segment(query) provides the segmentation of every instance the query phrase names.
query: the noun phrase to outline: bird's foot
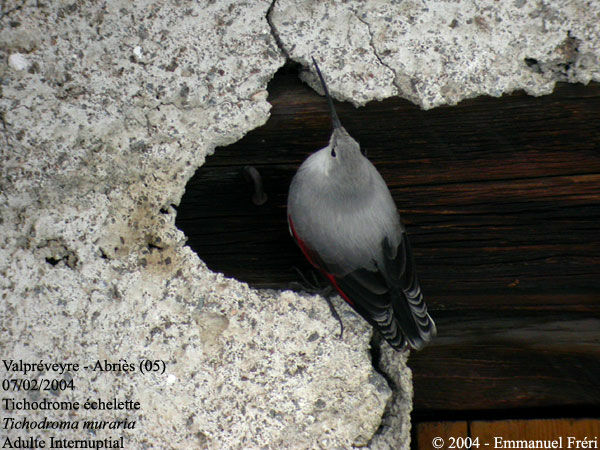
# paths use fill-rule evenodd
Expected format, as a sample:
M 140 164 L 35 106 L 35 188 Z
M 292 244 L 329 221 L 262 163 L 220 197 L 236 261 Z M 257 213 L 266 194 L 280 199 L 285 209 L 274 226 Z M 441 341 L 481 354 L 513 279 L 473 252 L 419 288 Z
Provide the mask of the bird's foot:
M 343 339 L 343 335 L 344 327 L 343 322 L 336 309 L 335 308 L 331 299 L 329 296 L 324 296 L 324 297 L 327 302 L 331 312 L 332 316 L 339 322 L 340 326 L 340 330 L 339 339 L 341 340 Z
M 290 285 L 291 289 L 300 290 L 314 295 L 316 294 L 326 296 L 330 294 L 333 288 L 329 285 L 323 286 L 314 271 L 310 271 L 311 280 L 299 269 L 295 266 L 294 269 L 302 281 L 297 282 L 291 282 Z

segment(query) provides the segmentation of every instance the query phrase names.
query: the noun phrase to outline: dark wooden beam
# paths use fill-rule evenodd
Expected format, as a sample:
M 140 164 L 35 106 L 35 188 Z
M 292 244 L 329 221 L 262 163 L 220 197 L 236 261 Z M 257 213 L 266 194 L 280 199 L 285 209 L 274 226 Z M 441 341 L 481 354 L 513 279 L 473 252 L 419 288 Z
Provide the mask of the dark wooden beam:
M 415 382 L 415 407 L 417 411 L 449 411 L 568 405 L 600 406 L 600 151 L 600 84 L 574 85 L 561 84 L 553 95 L 535 98 L 519 93 L 498 98 L 476 98 L 455 106 L 423 111 L 406 101 L 395 99 L 372 103 L 358 110 L 348 104 L 336 104 L 342 123 L 363 147 L 388 183 L 411 237 L 423 289 L 439 328 L 439 336 L 431 347 L 410 356 Z M 178 210 L 177 225 L 189 237 L 188 243 L 212 269 L 240 279 L 255 287 L 286 288 L 298 278 L 293 268 L 311 270 L 287 233 L 285 205 L 289 183 L 297 167 L 311 153 L 327 144 L 330 128 L 326 101 L 297 79 L 294 68 L 287 68 L 278 73 L 269 87 L 272 116 L 268 123 L 227 148 L 218 148 L 190 181 Z M 261 207 L 251 203 L 251 190 L 240 173 L 245 165 L 255 166 L 262 174 L 269 201 Z

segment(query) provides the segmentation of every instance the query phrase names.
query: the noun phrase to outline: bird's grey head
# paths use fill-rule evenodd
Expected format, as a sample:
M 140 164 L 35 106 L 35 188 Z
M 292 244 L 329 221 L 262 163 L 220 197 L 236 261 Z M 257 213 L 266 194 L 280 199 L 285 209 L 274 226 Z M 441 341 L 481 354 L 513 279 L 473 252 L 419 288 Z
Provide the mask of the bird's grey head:
M 341 125 L 334 129 L 331 136 L 329 144 L 330 152 L 332 158 L 340 158 L 340 160 L 345 160 L 357 158 L 364 158 L 361 152 L 359 143 L 351 137 L 345 129 Z

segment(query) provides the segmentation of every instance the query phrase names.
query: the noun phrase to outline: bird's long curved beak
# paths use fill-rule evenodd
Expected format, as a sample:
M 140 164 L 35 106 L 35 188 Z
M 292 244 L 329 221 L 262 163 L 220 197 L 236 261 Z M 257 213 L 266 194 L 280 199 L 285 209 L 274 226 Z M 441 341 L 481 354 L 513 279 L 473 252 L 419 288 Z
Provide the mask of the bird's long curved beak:
M 320 80 L 327 99 L 329 105 L 332 123 L 333 129 L 335 130 L 342 127 L 331 97 L 328 90 L 327 86 L 322 75 L 318 65 L 314 57 L 312 57 L 313 62 L 318 76 Z

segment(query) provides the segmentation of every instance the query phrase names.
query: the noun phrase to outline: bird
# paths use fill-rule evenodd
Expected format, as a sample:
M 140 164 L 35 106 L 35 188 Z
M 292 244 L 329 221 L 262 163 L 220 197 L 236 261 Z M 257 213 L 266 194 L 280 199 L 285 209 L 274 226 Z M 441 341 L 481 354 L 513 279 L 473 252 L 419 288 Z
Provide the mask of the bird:
M 344 300 L 382 335 L 392 348 L 399 351 L 410 349 L 419 350 L 429 343 L 437 333 L 435 324 L 428 312 L 416 271 L 414 259 L 408 236 L 388 187 L 379 172 L 362 151 L 359 144 L 341 124 L 317 61 L 312 57 L 313 63 L 329 105 L 332 125 L 332 132 L 327 146 L 313 153 L 300 165 L 291 182 L 287 202 L 287 216 L 290 233 L 308 261 L 323 274 Z

